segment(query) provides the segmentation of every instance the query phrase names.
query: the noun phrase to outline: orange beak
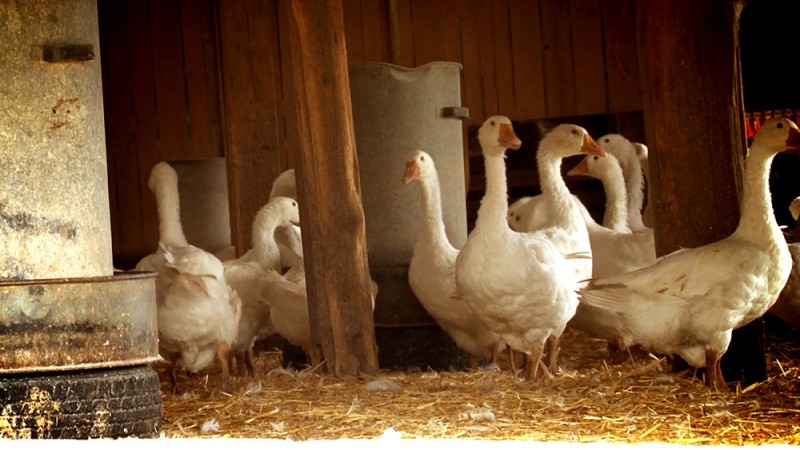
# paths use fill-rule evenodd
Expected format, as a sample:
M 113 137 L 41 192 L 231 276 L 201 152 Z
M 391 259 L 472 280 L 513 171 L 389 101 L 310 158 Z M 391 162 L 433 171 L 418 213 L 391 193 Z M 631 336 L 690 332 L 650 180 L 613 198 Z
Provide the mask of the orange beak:
M 568 176 L 588 175 L 589 171 L 588 162 L 588 157 L 584 157 L 580 162 L 567 173 Z
M 511 124 L 503 123 L 499 125 L 499 130 L 498 143 L 502 146 L 509 149 L 516 150 L 520 148 L 522 143 L 520 139 L 516 135 Z
M 800 149 L 800 130 L 793 128 L 791 128 L 788 136 L 786 142 L 786 146 L 792 148 L 796 149 Z
M 419 178 L 420 174 L 418 166 L 414 160 L 407 161 L 404 176 L 404 184 L 407 184 L 415 179 Z
M 580 151 L 587 154 L 594 155 L 602 157 L 606 157 L 608 155 L 606 153 L 599 145 L 590 135 L 586 134 L 584 137 L 583 142 Z

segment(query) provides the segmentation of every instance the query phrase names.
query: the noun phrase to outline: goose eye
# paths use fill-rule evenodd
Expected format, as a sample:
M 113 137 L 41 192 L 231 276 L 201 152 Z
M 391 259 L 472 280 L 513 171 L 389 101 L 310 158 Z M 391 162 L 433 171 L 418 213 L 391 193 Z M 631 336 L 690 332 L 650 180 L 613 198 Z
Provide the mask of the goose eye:
M 781 128 L 783 128 L 784 124 L 782 122 L 778 122 L 776 125 L 776 127 L 780 129 Z
M 595 160 L 595 161 L 599 159 L 599 157 L 597 156 L 593 156 L 592 159 Z
M 609 137 L 608 139 L 607 137 L 604 141 L 604 143 L 609 143 L 610 141 Z
M 420 161 L 425 161 L 425 157 L 423 156 L 421 156 L 420 159 Z
M 576 129 L 572 129 L 571 133 L 573 134 L 571 135 L 578 135 L 578 130 Z
M 496 122 L 494 121 L 492 121 L 490 122 L 491 126 L 496 126 Z
M 297 203 L 293 201 L 292 204 L 293 207 L 297 207 Z

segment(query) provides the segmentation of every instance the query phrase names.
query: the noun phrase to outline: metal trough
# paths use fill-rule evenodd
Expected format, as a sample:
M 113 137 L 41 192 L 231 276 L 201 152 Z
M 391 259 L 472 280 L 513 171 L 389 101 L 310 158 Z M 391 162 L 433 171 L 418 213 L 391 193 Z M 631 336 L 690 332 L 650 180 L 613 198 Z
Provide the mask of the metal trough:
M 105 277 L 31 280 L 9 282 L 0 280 L 0 336 L 0 373 L 49 372 L 67 370 L 117 367 L 149 363 L 159 360 L 154 274 L 149 272 L 129 272 Z

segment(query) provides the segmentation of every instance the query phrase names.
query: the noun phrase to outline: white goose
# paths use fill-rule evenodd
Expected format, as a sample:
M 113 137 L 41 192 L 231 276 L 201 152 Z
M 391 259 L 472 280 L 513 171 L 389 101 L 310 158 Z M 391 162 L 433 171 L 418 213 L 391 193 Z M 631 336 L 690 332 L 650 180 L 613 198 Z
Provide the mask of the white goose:
M 256 340 L 275 333 L 270 319 L 269 306 L 260 289 L 260 280 L 270 271 L 281 270 L 281 252 L 275 239 L 276 229 L 294 226 L 299 223 L 299 213 L 297 201 L 286 197 L 275 197 L 260 209 L 255 216 L 252 228 L 252 237 L 253 247 L 241 257 L 224 263 L 226 281 L 240 296 L 242 303 L 242 316 L 239 323 L 236 343 L 232 348 L 237 364 L 237 369 L 241 374 L 243 367 L 250 376 L 254 375 L 253 354 L 253 346 Z
M 301 348 L 305 351 L 308 360 L 315 364 L 319 362 L 311 359 L 311 348 L 312 342 L 306 285 L 305 272 L 302 266 L 296 266 L 283 275 L 275 271 L 269 271 L 262 280 L 260 288 L 265 299 L 270 306 L 270 316 L 275 330 L 285 339 L 292 344 Z M 375 301 L 378 291 L 378 286 L 373 279 L 371 283 L 372 306 L 374 311 Z
M 627 196 L 621 168 L 616 157 L 609 152 L 606 158 L 600 158 L 594 155 L 588 155 L 576 166 L 567 173 L 571 176 L 586 175 L 599 179 L 603 184 L 606 196 L 605 226 L 598 224 L 592 217 L 581 202 L 576 199 L 583 213 L 591 242 L 593 259 L 592 277 L 602 277 L 626 272 L 647 266 L 655 262 L 656 256 L 653 233 L 645 231 L 632 233 L 628 227 Z M 627 344 L 620 330 L 622 326 L 619 317 L 615 314 L 581 302 L 568 326 L 608 341 L 612 361 L 621 361 L 628 356 Z
M 790 276 L 777 301 L 768 311 L 793 327 L 800 327 L 800 242 L 796 241 L 800 238 L 799 230 L 800 226 L 796 225 L 794 235 L 795 242 L 787 245 L 793 262 Z M 796 222 L 800 216 L 800 197 L 792 201 L 789 208 L 793 218 Z
M 573 274 L 565 258 L 546 237 L 529 233 L 519 233 L 511 230 L 507 222 L 508 205 L 506 179 L 505 152 L 507 148 L 518 149 L 522 143 L 515 134 L 510 120 L 503 116 L 492 116 L 484 122 L 478 133 L 484 157 L 486 178 L 486 191 L 480 205 L 476 222 L 456 260 L 456 291 L 478 315 L 484 326 L 498 334 L 510 348 L 526 355 L 528 361 L 526 378 L 537 380 L 548 373 L 547 367 L 539 371 L 546 342 L 550 348 L 550 369 L 556 369 L 557 339 L 577 308 L 576 283 Z M 573 138 L 579 147 L 591 139 L 577 131 Z
M 606 158 L 587 156 L 575 167 L 567 175 L 589 175 L 602 181 L 606 195 L 605 227 L 597 224 L 587 211 L 584 215 L 591 243 L 593 258 L 592 277 L 599 277 L 623 273 L 650 265 L 656 260 L 653 230 L 647 229 L 632 234 L 628 226 L 627 198 L 622 171 L 614 155 L 610 152 Z
M 567 176 L 587 176 L 600 180 L 603 186 L 606 200 L 602 224 L 603 227 L 620 233 L 630 233 L 630 228 L 628 222 L 628 209 L 626 188 L 622 170 L 616 157 L 609 152 L 606 157 L 602 158 L 595 155 L 589 155 L 585 157 L 574 167 L 568 171 Z M 587 224 L 597 222 L 593 220 L 586 220 Z
M 618 313 L 624 324 L 624 332 L 629 340 L 657 353 L 680 356 L 695 368 L 706 367 L 706 383 L 718 389 L 726 389 L 720 366 L 720 359 L 729 346 L 732 330 L 746 324 L 762 315 L 775 303 L 789 276 L 791 269 L 791 256 L 774 217 L 768 183 L 770 166 L 775 155 L 788 148 L 800 148 L 800 134 L 795 124 L 786 118 L 767 121 L 754 138 L 744 169 L 744 186 L 739 225 L 731 235 L 719 241 L 692 249 L 683 249 L 662 257 L 653 265 L 629 273 L 595 279 L 581 291 L 581 302 Z
M 540 142 L 536 157 L 542 193 L 529 201 L 524 207 L 536 212 L 527 216 L 527 220 L 518 231 L 541 233 L 564 255 L 581 253 L 590 256 L 592 251 L 588 232 L 577 201 L 570 192 L 561 174 L 562 162 L 564 158 L 584 153 L 605 157 L 605 153 L 581 126 L 570 124 L 561 124 L 549 131 Z M 568 262 L 572 268 L 576 281 L 587 280 L 592 276 L 592 258 L 572 258 Z
M 479 357 L 488 358 L 495 366 L 502 346 L 499 336 L 482 325 L 476 315 L 462 299 L 452 296 L 455 291 L 455 263 L 459 250 L 452 245 L 447 236 L 442 214 L 440 184 L 434 161 L 428 153 L 418 150 L 412 154 L 407 161 L 404 177 L 405 184 L 416 181 L 418 185 L 422 204 L 420 226 L 409 265 L 408 278 L 409 284 L 414 294 L 427 311 L 451 337 L 458 347 L 470 354 L 470 367 L 477 368 Z
M 222 263 L 217 257 L 188 243 L 181 225 L 177 173 L 168 163 L 160 162 L 153 167 L 148 185 L 156 197 L 158 209 L 160 241 L 158 251 L 142 259 L 136 266 L 136 270 L 154 271 L 158 273 L 156 287 L 160 354 L 171 364 L 170 375 L 174 391 L 179 391 L 175 374 L 176 365 L 180 364 L 190 372 L 195 373 L 208 368 L 217 357 L 222 368 L 223 391 L 232 392 L 229 370 L 229 349 L 235 343 L 237 327 L 241 313 L 241 303 L 237 294 L 225 283 Z
M 301 228 L 297 224 L 279 228 L 275 231 L 275 240 L 280 248 L 281 264 L 285 269 L 303 264 L 303 253 L 301 232 Z M 295 170 L 291 168 L 281 173 L 273 183 L 270 193 L 270 199 L 280 196 L 297 199 L 297 192 Z
M 622 169 L 625 181 L 628 205 L 628 223 L 631 230 L 635 232 L 649 229 L 643 224 L 642 213 L 642 207 L 644 199 L 644 179 L 642 169 L 641 161 L 637 153 L 637 150 L 633 143 L 623 136 L 615 133 L 611 133 L 600 137 L 597 141 L 602 148 L 608 153 L 612 154 L 617 158 Z
M 279 196 L 293 198 L 297 199 L 297 193 L 295 171 L 294 169 L 288 169 L 281 173 L 274 181 L 272 185 L 269 197 L 272 198 Z

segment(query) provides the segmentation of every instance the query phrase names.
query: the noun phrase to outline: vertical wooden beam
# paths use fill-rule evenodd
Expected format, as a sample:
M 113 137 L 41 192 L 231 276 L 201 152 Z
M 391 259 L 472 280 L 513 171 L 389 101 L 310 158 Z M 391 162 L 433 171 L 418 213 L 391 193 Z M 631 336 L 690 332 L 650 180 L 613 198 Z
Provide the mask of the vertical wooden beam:
M 742 128 L 743 112 L 738 50 L 733 4 L 732 0 L 716 0 L 697 3 L 691 0 L 673 0 L 667 1 L 638 3 L 640 58 L 642 65 L 646 127 L 649 146 L 653 149 L 650 160 L 654 189 L 654 211 L 658 219 L 657 248 L 660 255 L 681 247 L 694 247 L 725 237 L 733 231 L 738 223 L 741 174 L 745 144 Z
M 366 247 L 365 218 L 360 196 L 360 184 L 354 134 L 341 0 L 291 0 L 287 8 L 282 8 L 283 23 L 288 25 L 289 55 L 299 144 L 295 157 L 297 173 L 309 307 L 313 345 L 312 358 L 325 361 L 325 368 L 339 376 L 353 376 L 362 373 L 372 374 L 377 372 L 378 364 L 370 290 L 370 279 Z
M 743 129 L 744 115 L 738 40 L 738 17 L 742 7 L 741 0 L 667 0 L 655 2 L 637 2 L 636 7 L 647 142 L 650 147 L 650 172 L 652 180 L 657 254 L 665 254 L 682 247 L 695 247 L 721 239 L 732 233 L 738 224 L 743 161 L 746 145 Z M 752 382 L 766 377 L 763 343 L 758 329 L 745 327 L 734 333 L 734 340 L 722 364 L 728 362 L 727 381 L 742 380 Z

